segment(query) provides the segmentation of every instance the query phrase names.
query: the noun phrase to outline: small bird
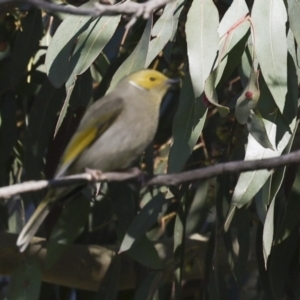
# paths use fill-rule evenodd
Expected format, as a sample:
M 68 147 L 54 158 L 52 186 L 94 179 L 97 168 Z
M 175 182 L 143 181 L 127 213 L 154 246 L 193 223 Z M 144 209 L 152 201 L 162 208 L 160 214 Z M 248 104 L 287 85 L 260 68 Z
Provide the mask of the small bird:
M 167 90 L 179 80 L 169 78 L 157 71 L 145 69 L 131 74 L 121 80 L 112 91 L 90 106 L 84 115 L 75 133 L 71 139 L 63 154 L 54 178 L 85 172 L 86 169 L 97 170 L 104 172 L 127 169 L 134 160 L 138 158 L 153 139 L 158 125 L 160 104 Z M 20 252 L 24 251 L 53 206 L 56 202 L 68 197 L 76 187 L 69 186 L 50 190 L 41 202 L 19 235 L 17 242 Z

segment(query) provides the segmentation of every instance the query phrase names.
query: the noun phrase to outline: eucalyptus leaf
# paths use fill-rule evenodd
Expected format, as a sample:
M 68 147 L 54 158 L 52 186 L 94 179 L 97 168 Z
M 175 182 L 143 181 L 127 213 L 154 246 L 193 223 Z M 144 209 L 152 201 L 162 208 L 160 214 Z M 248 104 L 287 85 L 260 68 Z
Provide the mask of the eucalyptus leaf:
M 179 16 L 183 8 L 182 4 L 183 0 L 175 0 L 167 3 L 161 16 L 156 22 L 152 29 L 151 34 L 153 38 L 150 42 L 146 60 L 145 67 L 146 69 L 150 65 L 153 60 L 163 49 L 166 45 L 172 38 L 174 36 L 174 32 L 177 27 Z
M 147 22 L 143 33 L 142 36 L 137 45 L 130 55 L 123 63 L 118 69 L 115 73 L 112 79 L 108 92 L 112 90 L 121 79 L 129 74 L 144 68 L 145 66 L 147 55 L 149 44 L 152 25 L 152 16 Z
M 261 146 L 274 150 L 273 146 L 270 141 L 267 134 L 262 117 L 257 113 L 251 113 L 250 118 L 251 119 L 247 124 L 248 130 L 249 132 Z
M 197 99 L 199 104 L 196 106 L 191 78 L 189 74 L 187 73 L 184 79 L 180 97 L 180 101 L 178 109 L 173 122 L 173 144 L 170 151 L 168 162 L 168 173 L 180 172 L 184 165 L 191 154 L 203 128 L 207 111 L 207 109 L 201 101 L 202 98 Z M 193 117 L 197 111 L 198 120 L 194 120 Z
M 235 111 L 235 113 L 237 120 L 240 124 L 246 124 L 250 115 L 252 110 L 256 107 L 258 100 L 260 96 L 260 93 L 258 81 L 259 72 L 258 71 L 254 71 L 252 70 L 250 74 L 248 83 L 241 95 L 237 100 Z
M 201 96 L 204 90 L 204 84 L 213 68 L 213 65 L 217 55 L 219 39 L 217 31 L 219 23 L 219 18 L 217 9 L 212 0 L 194 0 L 189 10 L 187 17 L 186 29 L 188 57 L 190 74 L 193 86 L 195 98 Z
M 287 15 L 286 8 L 283 1 L 265 0 L 256 0 L 254 3 L 251 14 L 252 21 L 254 29 L 255 51 L 266 83 L 281 113 L 282 113 L 284 109 L 288 83 L 287 72 L 287 50 L 286 29 Z
M 131 247 L 135 241 L 143 236 L 149 230 L 151 226 L 155 224 L 166 210 L 168 206 L 168 203 L 162 193 L 160 193 L 155 196 L 144 206 L 140 212 L 133 221 L 128 230 L 124 238 L 120 247 L 119 253 L 126 251 L 131 248 Z

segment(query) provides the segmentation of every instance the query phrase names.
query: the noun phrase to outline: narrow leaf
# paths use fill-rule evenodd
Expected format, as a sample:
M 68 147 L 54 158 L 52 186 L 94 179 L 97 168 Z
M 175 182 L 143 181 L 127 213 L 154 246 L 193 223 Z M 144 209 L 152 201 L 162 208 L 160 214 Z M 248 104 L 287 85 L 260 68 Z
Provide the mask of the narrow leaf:
M 251 15 L 254 28 L 255 49 L 261 69 L 267 85 L 280 111 L 283 112 L 285 105 L 285 99 L 287 91 L 287 49 L 286 30 L 287 14 L 284 1 L 270 0 L 258 0 L 254 2 Z
M 136 240 L 145 235 L 145 234 L 151 227 L 153 225 L 159 220 L 159 218 L 167 208 L 168 204 L 163 194 L 160 193 L 154 197 L 144 206 L 140 212 L 133 221 L 128 230 L 124 238 L 120 247 L 119 253 L 126 251 L 131 248 L 132 245 Z
M 153 60 L 163 49 L 173 36 L 178 23 L 178 19 L 182 9 L 183 9 L 182 0 L 175 0 L 171 1 L 165 6 L 163 14 L 161 16 L 156 22 L 151 32 L 151 36 L 154 38 L 150 42 L 146 60 L 145 67 L 146 69 L 150 65 Z
M 151 16 L 147 22 L 147 23 L 142 36 L 136 47 L 130 55 L 123 63 L 115 73 L 112 79 L 109 90 L 108 92 L 114 88 L 115 86 L 120 80 L 121 79 L 129 74 L 144 68 L 145 66 L 147 55 L 150 38 L 151 31 L 152 25 L 152 18 Z
M 203 98 L 199 98 L 200 101 L 196 104 L 191 79 L 189 74 L 186 74 L 184 79 L 180 97 L 180 101 L 178 109 L 173 122 L 173 144 L 170 151 L 168 162 L 168 173 L 180 172 L 184 165 L 191 154 L 203 128 L 205 120 L 207 109 L 201 101 Z M 196 111 L 199 119 L 197 120 L 193 119 Z
M 218 49 L 219 37 L 217 31 L 219 20 L 218 11 L 212 0 L 194 0 L 188 13 L 186 27 L 187 45 L 189 65 L 190 73 L 193 85 L 195 98 L 201 96 L 204 90 L 204 83 L 212 70 L 214 62 L 215 61 Z
M 47 50 L 45 64 L 48 77 L 52 84 L 56 87 L 60 87 L 66 82 L 68 78 L 70 73 L 69 68 L 69 58 L 75 43 L 79 36 L 88 26 L 92 19 L 91 17 L 83 16 L 69 16 L 62 22 L 56 31 Z M 93 0 L 82 5 L 81 7 L 85 7 L 88 8 L 93 6 L 94 2 Z

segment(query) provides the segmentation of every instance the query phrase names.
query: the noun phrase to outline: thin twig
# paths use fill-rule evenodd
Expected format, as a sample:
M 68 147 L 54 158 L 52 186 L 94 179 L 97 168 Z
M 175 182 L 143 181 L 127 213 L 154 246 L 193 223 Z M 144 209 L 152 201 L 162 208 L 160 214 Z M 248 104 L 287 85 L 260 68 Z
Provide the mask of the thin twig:
M 237 173 L 265 169 L 271 169 L 295 163 L 300 163 L 300 150 L 280 156 L 272 158 L 246 161 L 237 161 L 222 163 L 212 166 L 193 170 L 175 174 L 159 175 L 153 177 L 145 181 L 144 185 L 146 186 L 177 185 L 186 182 L 191 182 L 196 180 L 214 177 L 226 173 Z M 136 179 L 140 177 L 141 173 L 136 171 L 132 172 L 112 172 L 104 173 L 98 172 L 98 175 L 86 173 L 63 177 L 61 178 L 52 180 L 30 181 L 0 188 L 0 198 L 8 198 L 16 194 L 39 190 L 50 187 L 54 188 L 64 186 L 82 184 L 89 182 L 101 182 L 105 181 L 109 182 L 114 181 L 122 181 L 132 179 Z

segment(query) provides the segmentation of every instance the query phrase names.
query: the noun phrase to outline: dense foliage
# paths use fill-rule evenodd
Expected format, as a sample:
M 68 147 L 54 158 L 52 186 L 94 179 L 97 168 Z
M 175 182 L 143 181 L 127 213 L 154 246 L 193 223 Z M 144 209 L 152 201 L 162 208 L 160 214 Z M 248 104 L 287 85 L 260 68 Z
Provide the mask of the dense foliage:
M 123 76 L 143 68 L 157 69 L 172 77 L 182 77 L 181 89 L 168 92 L 162 105 L 159 129 L 154 141 L 138 163 L 143 170 L 151 174 L 174 173 L 234 160 L 246 160 L 276 157 L 298 148 L 297 126 L 300 25 L 299 21 L 300 7 L 296 0 L 173 0 L 147 20 L 138 19 L 129 30 L 126 26 L 131 17 L 122 15 L 95 17 L 69 15 L 57 12 L 48 13 L 27 4 L 19 6 L 1 6 L 0 33 L 0 185 L 4 186 L 30 180 L 52 178 L 62 152 L 87 107 L 106 93 Z M 38 233 L 48 239 L 47 265 L 54 265 L 61 254 L 72 255 L 70 244 L 113 245 L 136 261 L 134 270 L 137 280 L 132 279 L 130 288 L 118 281 L 128 271 L 117 255 L 99 291 L 94 293 L 41 283 L 40 266 L 31 258 L 25 259 L 9 280 L 8 299 L 46 299 L 143 299 L 300 299 L 299 232 L 299 180 L 298 165 L 272 170 L 264 170 L 235 174 L 223 174 L 217 177 L 169 187 L 143 188 L 140 181 L 104 184 L 97 196 L 90 197 L 85 193 L 75 201 L 57 205 Z M 32 192 L 13 197 L 0 205 L 1 229 L 14 233 L 20 232 L 26 220 L 43 197 L 44 192 Z M 166 246 L 171 253 L 164 261 L 155 242 L 174 242 Z M 88 8 L 94 4 L 91 0 L 81 6 Z M 163 271 L 172 264 L 171 272 Z

